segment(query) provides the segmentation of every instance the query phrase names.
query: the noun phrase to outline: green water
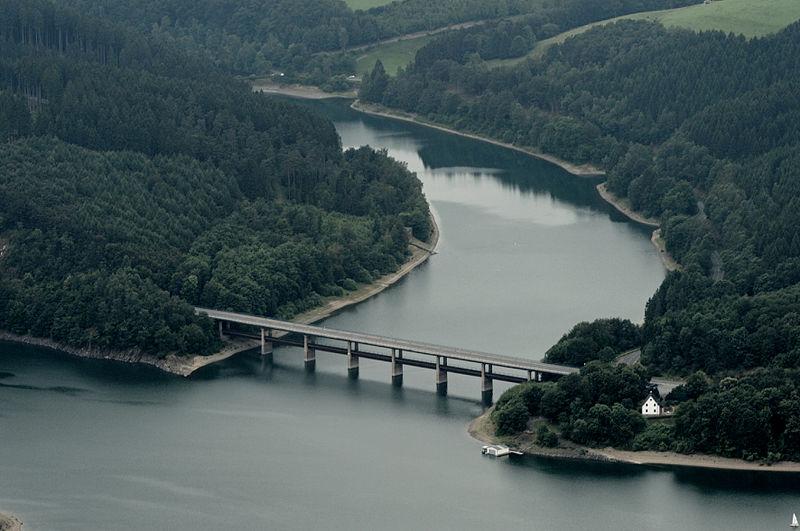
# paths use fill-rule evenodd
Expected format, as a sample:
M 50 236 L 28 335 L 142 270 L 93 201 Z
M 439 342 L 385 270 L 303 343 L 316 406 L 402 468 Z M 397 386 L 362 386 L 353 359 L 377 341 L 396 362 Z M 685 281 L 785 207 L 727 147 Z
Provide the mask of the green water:
M 306 375 L 297 349 L 277 349 L 274 365 L 263 365 L 257 358 L 241 357 L 188 381 L 115 364 L 72 359 L 35 349 L 0 344 L 0 510 L 16 513 L 32 530 L 115 529 L 593 529 L 783 529 L 800 505 L 800 479 L 753 473 L 679 471 L 538 459 L 494 460 L 480 456 L 478 443 L 466 434 L 466 424 L 481 411 L 478 380 L 451 375 L 448 398 L 436 397 L 432 372 L 407 367 L 402 390 L 389 386 L 389 365 L 362 359 L 360 380 L 347 380 L 343 357 L 318 353 L 316 374 Z M 345 146 L 368 144 L 386 149 L 420 175 L 442 230 L 439 254 L 382 295 L 328 320 L 325 325 L 536 358 L 577 320 L 616 315 L 642 320 L 644 304 L 665 273 L 648 239 L 648 232 L 619 218 L 596 197 L 591 180 L 572 177 L 553 166 L 496 147 L 409 125 L 355 114 L 338 102 L 312 103 L 336 121 Z

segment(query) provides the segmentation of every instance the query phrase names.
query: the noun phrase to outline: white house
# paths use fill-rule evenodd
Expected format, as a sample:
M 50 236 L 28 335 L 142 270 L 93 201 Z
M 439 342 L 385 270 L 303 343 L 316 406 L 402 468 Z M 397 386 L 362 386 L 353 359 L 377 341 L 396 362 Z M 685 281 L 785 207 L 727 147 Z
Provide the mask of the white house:
M 645 416 L 658 416 L 662 414 L 662 408 L 651 392 L 649 396 L 646 401 L 642 404 L 641 409 L 641 414 Z

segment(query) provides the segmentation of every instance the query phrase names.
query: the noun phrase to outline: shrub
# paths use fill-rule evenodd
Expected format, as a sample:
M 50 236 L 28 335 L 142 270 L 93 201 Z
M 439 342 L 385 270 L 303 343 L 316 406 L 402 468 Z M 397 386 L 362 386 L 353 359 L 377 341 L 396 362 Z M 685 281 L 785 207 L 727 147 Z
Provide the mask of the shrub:
M 496 427 L 496 435 L 514 435 L 523 431 L 526 427 L 528 419 L 528 411 L 523 401 L 519 397 L 515 397 L 502 404 L 498 403 L 491 415 L 491 417 Z
M 541 424 L 537 430 L 536 443 L 541 446 L 551 448 L 557 446 L 558 442 L 558 436 L 552 431 L 544 424 Z

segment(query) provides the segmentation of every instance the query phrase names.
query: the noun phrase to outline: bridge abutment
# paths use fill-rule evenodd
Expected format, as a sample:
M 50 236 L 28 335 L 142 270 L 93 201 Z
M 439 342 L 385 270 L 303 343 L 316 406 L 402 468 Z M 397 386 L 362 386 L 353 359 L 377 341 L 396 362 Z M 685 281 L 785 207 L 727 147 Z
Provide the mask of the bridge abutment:
M 444 397 L 447 393 L 447 358 L 442 356 L 437 355 L 436 358 L 435 379 L 436 385 L 436 393 Z
M 313 337 L 314 336 L 304 335 L 304 365 L 307 372 L 311 372 L 315 371 L 316 361 L 316 352 L 314 348 Z
M 481 394 L 482 402 L 487 405 L 491 404 L 493 400 L 493 381 L 489 375 L 492 371 L 492 365 L 483 363 L 481 365 Z
M 359 374 L 359 357 L 357 353 L 358 344 L 347 341 L 347 365 L 348 377 L 352 379 L 357 379 Z

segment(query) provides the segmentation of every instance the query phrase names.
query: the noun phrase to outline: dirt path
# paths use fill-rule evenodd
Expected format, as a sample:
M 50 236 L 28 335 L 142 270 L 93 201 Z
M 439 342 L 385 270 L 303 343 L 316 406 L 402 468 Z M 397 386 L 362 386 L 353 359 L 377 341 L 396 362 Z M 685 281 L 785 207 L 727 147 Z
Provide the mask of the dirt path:
M 319 55 L 332 54 L 344 52 L 352 52 L 365 51 L 383 45 L 402 41 L 411 40 L 434 35 L 448 31 L 455 30 L 465 29 L 485 24 L 491 21 L 501 19 L 484 19 L 473 21 L 463 22 L 429 30 L 425 30 L 398 36 L 366 44 L 347 47 L 342 50 L 317 52 L 312 55 Z
M 673 271 L 680 270 L 682 267 L 672 256 L 666 249 L 666 243 L 661 236 L 661 228 L 654 230 L 651 236 L 651 241 L 658 251 L 663 264 L 668 271 Z

